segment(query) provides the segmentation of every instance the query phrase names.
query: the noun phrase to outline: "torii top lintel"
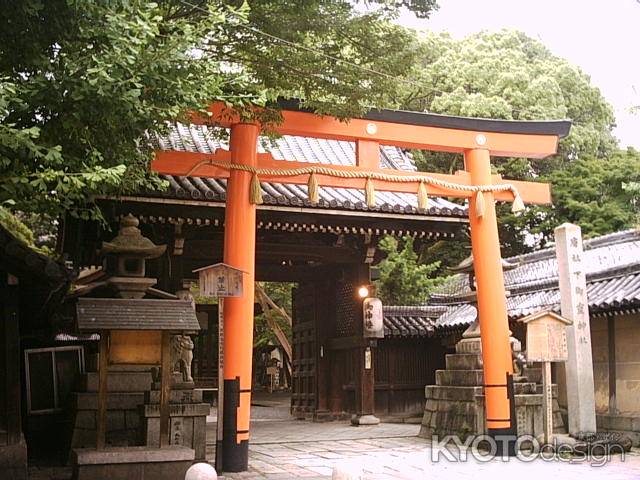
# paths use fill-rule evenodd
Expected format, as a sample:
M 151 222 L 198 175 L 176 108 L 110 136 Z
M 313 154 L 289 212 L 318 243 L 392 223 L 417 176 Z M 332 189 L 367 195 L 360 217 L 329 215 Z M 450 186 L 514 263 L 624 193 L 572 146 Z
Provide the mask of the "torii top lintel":
M 568 121 L 509 121 L 456 117 L 404 111 L 378 110 L 370 112 L 362 117 L 344 121 L 306 111 L 289 102 L 281 104 L 283 122 L 268 128 L 280 134 L 350 141 L 356 143 L 356 166 L 331 165 L 332 175 L 316 166 L 316 176 L 321 186 L 362 189 L 369 183 L 377 189 L 396 192 L 415 193 L 419 185 L 425 194 L 448 197 L 469 198 L 473 194 L 471 177 L 468 171 L 460 171 L 453 175 L 432 173 L 380 170 L 379 145 L 391 145 L 408 148 L 464 153 L 476 150 L 483 150 L 494 156 L 513 156 L 533 158 L 542 158 L 556 153 L 559 138 L 567 134 L 572 124 Z M 193 152 L 157 151 L 151 168 L 158 173 L 182 176 L 197 175 L 207 177 L 228 178 L 231 151 L 219 149 L 212 154 Z M 275 160 L 270 154 L 258 153 L 255 167 L 260 171 L 260 180 L 283 183 L 308 184 L 310 162 Z M 527 203 L 548 204 L 551 200 L 549 186 L 543 183 L 510 181 L 507 185 L 499 175 L 493 175 L 491 184 L 510 187 L 493 190 L 495 200 L 512 201 L 517 197 Z M 227 127 L 242 123 L 238 114 L 219 101 L 210 106 L 211 117 L 192 116 L 192 122 Z
M 341 121 L 332 117 L 319 115 L 307 110 L 299 108 L 297 102 L 286 101 L 278 103 L 282 110 L 283 122 L 272 129 L 280 134 L 351 141 L 366 140 L 407 148 L 463 153 L 467 150 L 479 148 L 487 149 L 492 156 L 542 158 L 556 153 L 558 140 L 568 134 L 572 123 L 567 120 L 541 121 L 512 121 L 450 116 L 418 112 L 391 110 L 371 110 L 360 118 Z M 223 127 L 239 121 L 222 102 L 211 104 L 209 110 L 213 117 L 204 121 L 209 123 L 213 120 Z M 482 144 L 478 143 L 478 136 L 483 136 Z M 198 123 L 198 117 L 193 120 Z

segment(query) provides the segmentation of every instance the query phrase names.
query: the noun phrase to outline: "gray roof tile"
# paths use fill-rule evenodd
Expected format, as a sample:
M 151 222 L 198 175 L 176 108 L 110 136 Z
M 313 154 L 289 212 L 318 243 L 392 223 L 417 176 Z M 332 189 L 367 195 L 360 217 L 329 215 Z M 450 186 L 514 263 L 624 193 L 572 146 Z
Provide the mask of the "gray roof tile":
M 286 135 L 276 139 L 260 138 L 258 151 L 271 153 L 275 159 L 286 161 L 312 162 L 337 165 L 355 165 L 355 146 L 353 142 L 302 137 Z M 149 137 L 154 147 L 163 150 L 189 151 L 205 153 L 212 153 L 219 148 L 228 149 L 228 144 L 220 130 L 201 125 L 188 126 L 179 123 L 170 125 L 169 132 L 165 135 L 154 134 Z M 196 200 L 224 202 L 226 196 L 226 180 L 192 177 L 185 177 L 162 175 L 170 184 L 170 190 L 156 195 Z M 320 201 L 315 208 L 325 208 L 351 210 L 369 210 L 366 205 L 364 191 L 357 189 L 333 188 L 321 186 L 319 190 Z M 264 202 L 269 205 L 291 205 L 313 207 L 307 198 L 307 185 L 286 185 L 261 182 Z M 418 211 L 417 196 L 412 194 L 377 191 L 376 196 L 376 206 L 373 210 L 412 214 L 426 213 Z M 380 167 L 406 171 L 417 171 L 412 156 L 396 146 L 381 146 Z M 466 206 L 459 205 L 442 198 L 431 197 L 428 214 L 435 215 L 465 217 L 467 210 Z
M 200 329 L 194 308 L 188 300 L 121 299 L 99 298 L 79 298 L 76 306 L 78 327 L 82 331 L 94 332 L 101 330 L 166 330 L 178 332 L 185 331 L 196 331 Z
M 640 308 L 640 230 L 628 230 L 591 239 L 585 241 L 583 258 L 587 279 L 587 291 L 590 313 L 595 314 L 618 310 L 632 310 Z M 557 266 L 554 246 L 537 252 L 507 259 L 521 265 L 510 271 L 505 272 L 505 285 L 510 294 L 506 301 L 510 320 L 516 320 L 539 311 L 549 309 L 560 313 L 560 301 Z M 439 292 L 432 295 L 431 306 L 443 306 L 447 310 L 436 320 L 435 329 L 461 328 L 471 323 L 476 317 L 476 311 L 474 307 L 463 300 L 464 294 L 469 292 L 467 275 L 460 274 L 453 277 L 452 281 Z

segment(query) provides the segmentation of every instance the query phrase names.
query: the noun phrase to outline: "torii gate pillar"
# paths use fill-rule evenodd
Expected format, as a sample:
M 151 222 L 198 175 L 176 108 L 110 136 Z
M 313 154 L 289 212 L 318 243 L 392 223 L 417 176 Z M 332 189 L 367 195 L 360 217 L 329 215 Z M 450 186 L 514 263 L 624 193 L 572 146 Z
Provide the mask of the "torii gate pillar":
M 490 191 L 483 194 L 485 205 L 484 213 L 480 218 L 476 214 L 476 196 L 471 197 L 469 211 L 471 238 L 477 294 L 478 314 L 481 333 L 486 420 L 488 434 L 497 441 L 497 455 L 515 455 L 515 443 L 517 432 L 514 408 L 512 365 L 506 300 L 494 196 Z M 473 149 L 465 152 L 465 167 L 470 174 L 472 183 L 476 185 L 491 185 L 491 171 L 489 150 Z
M 239 472 L 248 470 L 248 451 L 251 395 L 253 332 L 255 260 L 256 228 L 256 206 L 250 203 L 250 195 L 251 173 L 239 170 L 232 170 L 228 179 L 224 235 L 224 262 L 246 272 L 242 297 L 230 297 L 225 299 L 224 318 L 224 402 L 222 470 L 228 472 Z M 230 144 L 231 162 L 255 167 L 257 163 L 257 142 L 260 129 L 256 124 L 239 123 L 231 125 Z

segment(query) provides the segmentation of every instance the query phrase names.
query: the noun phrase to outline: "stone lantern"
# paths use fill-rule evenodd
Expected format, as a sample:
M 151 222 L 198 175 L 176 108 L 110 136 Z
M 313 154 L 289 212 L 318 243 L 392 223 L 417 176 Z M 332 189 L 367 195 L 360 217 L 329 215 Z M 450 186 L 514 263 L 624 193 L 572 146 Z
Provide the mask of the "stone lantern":
M 150 287 L 156 284 L 156 279 L 145 277 L 145 260 L 156 258 L 164 254 L 167 245 L 156 245 L 149 239 L 143 236 L 138 226 L 140 221 L 130 214 L 122 218 L 118 235 L 110 242 L 102 242 L 101 254 L 107 259 L 107 272 L 111 275 L 106 282 L 116 290 L 117 297 L 132 299 L 142 298 Z
M 463 332 L 461 340 L 456 345 L 456 353 L 468 353 L 477 354 L 481 353 L 481 339 L 479 322 L 477 312 L 473 323 Z M 468 280 L 470 292 L 463 296 L 477 310 L 477 295 L 475 282 L 474 261 L 473 254 L 465 259 L 456 266 L 449 269 L 455 273 L 463 273 L 468 275 Z M 521 349 L 520 342 L 513 337 L 509 337 L 512 348 L 512 352 L 519 353 Z M 503 272 L 512 270 L 519 265 L 502 259 L 502 264 Z M 507 290 L 506 294 L 508 297 L 509 293 Z

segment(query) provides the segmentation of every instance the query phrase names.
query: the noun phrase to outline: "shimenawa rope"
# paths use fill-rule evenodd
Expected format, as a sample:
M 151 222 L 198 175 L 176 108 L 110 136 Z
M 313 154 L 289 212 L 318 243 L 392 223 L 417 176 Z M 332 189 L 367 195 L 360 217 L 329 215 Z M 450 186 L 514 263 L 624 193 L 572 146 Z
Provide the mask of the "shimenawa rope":
M 526 207 L 515 185 L 508 183 L 496 185 L 464 185 L 450 182 L 426 175 L 397 175 L 389 173 L 360 171 L 344 171 L 321 165 L 317 165 L 288 169 L 271 169 L 257 168 L 246 165 L 214 160 L 205 160 L 194 165 L 184 176 L 189 176 L 196 170 L 202 166 L 209 165 L 232 170 L 246 171 L 252 174 L 250 193 L 250 201 L 254 204 L 263 204 L 259 175 L 290 176 L 309 175 L 308 186 L 308 195 L 311 203 L 316 204 L 319 200 L 319 185 L 317 179 L 317 175 L 331 176 L 341 178 L 357 178 L 366 179 L 365 188 L 365 195 L 366 203 L 369 208 L 375 208 L 375 190 L 373 180 L 386 181 L 400 183 L 418 183 L 417 195 L 418 207 L 424 210 L 428 208 L 427 184 L 451 190 L 475 192 L 475 208 L 477 218 L 484 216 L 486 206 L 483 192 L 511 191 L 514 197 L 512 204 L 512 213 L 522 212 Z

